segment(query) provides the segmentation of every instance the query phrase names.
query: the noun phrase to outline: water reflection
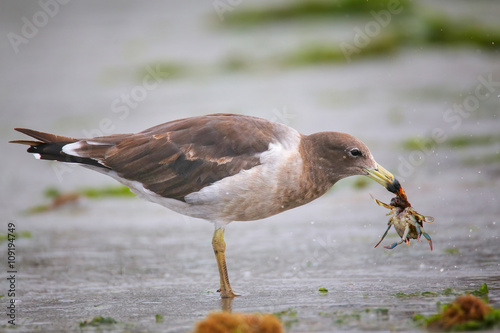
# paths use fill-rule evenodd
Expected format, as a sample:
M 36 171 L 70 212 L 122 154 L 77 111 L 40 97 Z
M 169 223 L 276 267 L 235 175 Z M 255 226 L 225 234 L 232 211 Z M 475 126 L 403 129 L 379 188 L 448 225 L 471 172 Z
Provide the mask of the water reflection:
M 231 313 L 232 311 L 232 303 L 234 299 L 235 298 L 221 298 L 220 301 L 221 312 L 222 311 Z

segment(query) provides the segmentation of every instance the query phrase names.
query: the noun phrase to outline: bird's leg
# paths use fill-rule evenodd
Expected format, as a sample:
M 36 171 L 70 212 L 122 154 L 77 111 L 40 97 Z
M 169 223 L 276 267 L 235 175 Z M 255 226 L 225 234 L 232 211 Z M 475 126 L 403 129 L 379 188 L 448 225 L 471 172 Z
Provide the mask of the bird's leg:
M 220 292 L 222 298 L 230 298 L 234 297 L 238 295 L 233 292 L 229 281 L 225 257 L 225 249 L 226 245 L 224 239 L 224 227 L 217 227 L 217 225 L 213 236 L 212 243 L 218 266 L 220 277 Z

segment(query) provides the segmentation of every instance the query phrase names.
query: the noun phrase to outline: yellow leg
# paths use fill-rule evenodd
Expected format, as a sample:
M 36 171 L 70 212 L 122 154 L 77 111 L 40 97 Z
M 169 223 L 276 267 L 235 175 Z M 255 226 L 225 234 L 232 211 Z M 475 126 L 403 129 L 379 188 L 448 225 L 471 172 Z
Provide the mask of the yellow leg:
M 226 263 L 225 258 L 225 249 L 226 245 L 224 239 L 224 228 L 220 228 L 216 227 L 215 231 L 213 236 L 212 243 L 218 266 L 220 277 L 220 292 L 222 298 L 231 298 L 239 295 L 235 294 L 232 290 L 229 280 L 228 276 Z

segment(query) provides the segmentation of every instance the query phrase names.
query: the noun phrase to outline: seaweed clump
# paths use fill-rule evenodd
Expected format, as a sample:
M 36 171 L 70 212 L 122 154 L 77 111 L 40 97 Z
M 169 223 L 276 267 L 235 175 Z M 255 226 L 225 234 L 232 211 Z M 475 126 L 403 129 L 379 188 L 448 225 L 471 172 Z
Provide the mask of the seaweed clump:
M 223 333 L 227 332 L 252 333 L 279 333 L 283 332 L 283 328 L 278 318 L 271 314 L 250 314 L 221 312 L 215 312 L 209 314 L 204 320 L 197 323 L 195 328 L 194 333 Z
M 465 331 L 486 329 L 494 327 L 500 323 L 500 309 L 494 309 L 479 298 L 470 294 L 466 294 L 456 298 L 454 302 L 443 307 L 442 312 L 428 317 L 420 315 L 415 316 L 415 320 L 423 320 L 426 328 L 430 330 L 449 331 Z

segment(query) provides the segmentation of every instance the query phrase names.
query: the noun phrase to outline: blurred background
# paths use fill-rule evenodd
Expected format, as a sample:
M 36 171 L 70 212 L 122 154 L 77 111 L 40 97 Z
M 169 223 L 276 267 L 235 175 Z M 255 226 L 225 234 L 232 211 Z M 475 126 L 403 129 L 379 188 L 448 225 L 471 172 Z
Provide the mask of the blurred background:
M 372 248 L 386 228 L 385 211 L 371 201 L 368 192 L 387 203 L 391 195 L 363 176 L 340 181 L 326 196 L 307 206 L 270 218 L 266 222 L 232 223 L 227 232 L 229 270 L 234 284 L 250 294 L 235 301 L 235 310 L 275 312 L 290 308 L 298 309 L 298 319 L 289 325 L 289 330 L 319 330 L 329 328 L 340 310 L 345 314 L 375 306 L 389 307 L 389 316 L 365 327 L 355 320 L 346 328 L 412 328 L 409 318 L 416 311 L 433 312 L 436 299 L 415 299 L 403 304 L 387 295 L 387 290 L 404 281 L 400 291 L 410 293 L 423 288 L 435 292 L 450 287 L 463 291 L 487 281 L 493 302 L 499 302 L 500 136 L 500 3 L 496 1 L 322 0 L 266 1 L 225 0 L 197 1 L 71 1 L 67 0 L 1 1 L 0 5 L 1 53 L 0 95 L 3 102 L 0 118 L 0 147 L 3 158 L 0 185 L 2 226 L 13 221 L 26 237 L 20 238 L 21 290 L 24 325 L 67 328 L 102 312 L 153 331 L 150 320 L 158 312 L 169 318 L 162 325 L 183 331 L 219 304 L 214 292 L 218 277 L 210 244 L 211 226 L 205 222 L 189 219 L 148 203 L 126 197 L 113 180 L 81 168 L 36 161 L 21 148 L 6 141 L 24 138 L 12 128 L 25 127 L 72 137 L 86 137 L 138 131 L 177 118 L 222 112 L 248 114 L 287 124 L 305 134 L 329 130 L 347 132 L 366 142 L 378 162 L 399 177 L 414 207 L 423 214 L 435 216 L 436 223 L 424 226 L 433 239 L 435 249 L 431 256 L 427 244 L 402 245 L 391 252 Z M 328 284 L 339 295 L 320 298 L 312 291 Z M 62 193 L 79 194 L 64 198 L 59 210 L 48 197 Z M 381 277 L 389 271 L 398 272 L 388 281 Z M 196 293 L 213 290 L 200 302 Z M 365 280 L 369 272 L 385 281 Z M 304 294 L 294 294 L 305 285 L 313 286 Z M 369 295 L 358 299 L 345 290 Z M 146 297 L 141 292 L 149 293 L 150 303 L 136 300 Z M 415 288 L 414 273 L 423 277 Z M 395 232 L 386 245 L 397 240 Z M 348 302 L 346 310 L 335 307 Z M 119 306 L 130 301 L 128 310 Z

